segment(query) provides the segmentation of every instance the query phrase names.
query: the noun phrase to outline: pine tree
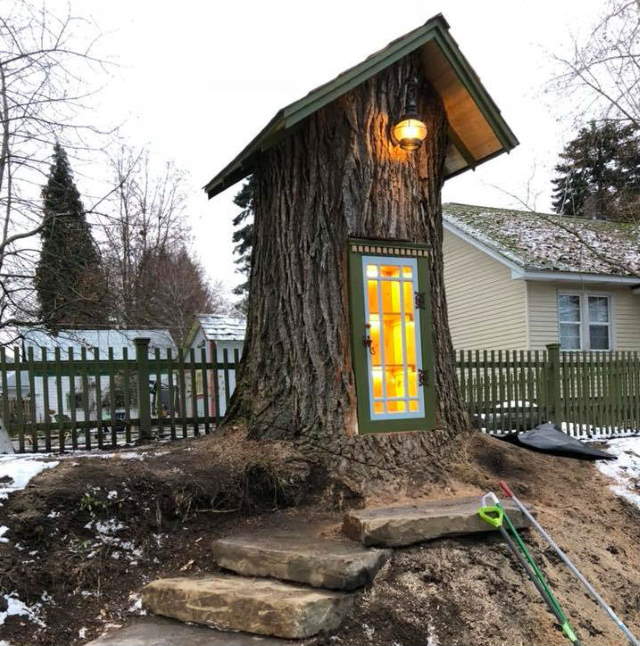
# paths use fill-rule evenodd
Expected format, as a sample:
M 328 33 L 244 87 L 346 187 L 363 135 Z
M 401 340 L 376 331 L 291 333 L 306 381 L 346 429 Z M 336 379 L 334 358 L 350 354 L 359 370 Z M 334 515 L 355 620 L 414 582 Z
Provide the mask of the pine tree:
M 254 182 L 251 177 L 241 188 L 234 198 L 234 203 L 243 210 L 233 218 L 233 224 L 236 229 L 233 234 L 232 239 L 235 244 L 234 253 L 237 257 L 234 261 L 238 267 L 238 271 L 245 276 L 245 281 L 233 289 L 233 293 L 243 297 L 240 305 L 241 309 L 245 309 L 249 290 L 249 278 L 251 267 L 251 257 L 253 244 Z
M 85 210 L 75 183 L 66 152 L 60 144 L 56 143 L 47 183 L 42 190 L 44 222 L 41 233 L 42 247 L 35 277 L 35 282 L 40 308 L 40 316 L 45 326 L 54 332 L 64 326 L 91 326 L 108 322 L 107 294 L 106 283 L 101 266 L 100 257 L 87 220 Z
M 556 176 L 553 180 L 553 207 L 555 212 L 563 215 L 582 216 L 594 219 L 634 219 L 638 214 L 638 205 L 640 198 L 640 140 L 637 129 L 632 125 L 621 125 L 615 121 L 607 121 L 601 124 L 592 123 L 580 130 L 576 138 L 569 142 L 560 155 L 561 161 L 555 166 Z

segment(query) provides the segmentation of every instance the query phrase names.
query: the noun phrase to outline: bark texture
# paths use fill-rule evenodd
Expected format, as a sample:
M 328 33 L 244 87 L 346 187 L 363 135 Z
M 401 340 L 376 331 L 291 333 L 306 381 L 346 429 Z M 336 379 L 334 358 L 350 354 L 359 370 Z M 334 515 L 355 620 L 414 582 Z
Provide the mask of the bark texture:
M 310 117 L 292 134 L 262 156 L 256 172 L 255 230 L 245 354 L 229 418 L 244 418 L 253 437 L 294 439 L 305 448 L 331 457 L 344 467 L 350 460 L 381 469 L 401 465 L 422 455 L 436 456 L 467 425 L 454 374 L 443 281 L 441 192 L 447 139 L 446 113 L 438 96 L 425 81 L 419 89 L 420 109 L 429 131 L 424 145 L 416 152 L 405 152 L 390 142 L 389 125 L 399 113 L 403 87 L 409 78 L 420 75 L 418 57 L 407 57 Z M 347 268 L 347 239 L 351 237 L 406 240 L 428 244 L 438 404 L 438 429 L 427 433 L 357 436 L 356 399 L 351 360 Z

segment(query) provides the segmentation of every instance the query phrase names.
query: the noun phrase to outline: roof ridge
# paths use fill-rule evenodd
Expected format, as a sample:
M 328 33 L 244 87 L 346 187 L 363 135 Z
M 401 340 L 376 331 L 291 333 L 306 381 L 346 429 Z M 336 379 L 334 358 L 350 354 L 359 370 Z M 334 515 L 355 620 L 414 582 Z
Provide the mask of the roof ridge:
M 536 215 L 541 215 L 555 217 L 561 217 L 574 218 L 579 216 L 565 216 L 560 214 L 543 211 L 540 211 L 528 209 L 520 209 L 509 207 L 502 207 L 456 202 L 447 202 L 442 204 L 443 209 L 447 206 L 455 206 L 468 207 L 482 209 L 486 209 L 494 211 L 505 211 L 523 214 Z

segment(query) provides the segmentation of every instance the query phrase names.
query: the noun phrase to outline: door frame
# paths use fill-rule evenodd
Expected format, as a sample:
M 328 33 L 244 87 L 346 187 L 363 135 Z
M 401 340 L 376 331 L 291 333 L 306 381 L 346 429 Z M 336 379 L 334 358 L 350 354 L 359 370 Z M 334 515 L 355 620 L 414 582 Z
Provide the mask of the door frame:
M 348 266 L 352 355 L 352 366 L 356 388 L 358 425 L 358 432 L 365 433 L 415 432 L 430 430 L 435 426 L 437 404 L 435 384 L 433 342 L 429 276 L 427 258 L 427 245 L 389 240 L 372 240 L 350 239 L 348 245 Z M 424 415 L 420 417 L 411 417 L 376 420 L 372 419 L 369 383 L 369 367 L 368 351 L 362 341 L 365 334 L 366 311 L 364 274 L 362 256 L 369 256 L 412 259 L 416 261 L 417 267 L 418 291 L 424 294 L 423 307 L 420 307 L 419 320 L 420 347 L 422 356 L 422 368 L 425 372 L 426 382 L 423 386 Z

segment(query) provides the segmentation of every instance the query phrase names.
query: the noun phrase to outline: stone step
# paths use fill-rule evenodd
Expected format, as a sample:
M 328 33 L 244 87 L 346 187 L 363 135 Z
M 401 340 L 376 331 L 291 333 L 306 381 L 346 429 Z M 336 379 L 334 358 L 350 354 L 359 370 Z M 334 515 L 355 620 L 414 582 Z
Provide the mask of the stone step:
M 493 530 L 476 514 L 480 505 L 480 496 L 427 501 L 418 504 L 380 508 L 373 508 L 348 512 L 343 519 L 343 531 L 345 535 L 368 546 L 399 547 L 450 535 L 462 535 Z M 504 500 L 503 505 L 515 527 L 528 527 L 527 519 L 511 500 Z
M 214 557 L 219 566 L 246 576 L 272 577 L 323 588 L 346 590 L 353 590 L 371 583 L 377 572 L 391 555 L 391 550 L 367 549 L 359 543 L 343 539 L 325 539 L 314 536 L 280 532 L 267 535 L 251 534 L 229 537 L 214 541 L 212 548 Z
M 177 578 L 156 580 L 143 588 L 142 593 L 143 606 L 155 614 L 173 618 L 181 621 L 207 625 L 222 630 L 238 631 L 292 639 L 310 637 L 321 631 L 330 631 L 336 629 L 352 605 L 353 595 L 343 592 L 322 590 L 292 585 L 266 579 L 256 579 L 233 576 L 210 576 L 203 578 Z
M 224 632 L 201 626 L 186 625 L 180 622 L 160 617 L 149 616 L 136 619 L 128 625 L 90 642 L 85 646 L 295 646 L 301 642 L 252 635 L 240 633 Z

